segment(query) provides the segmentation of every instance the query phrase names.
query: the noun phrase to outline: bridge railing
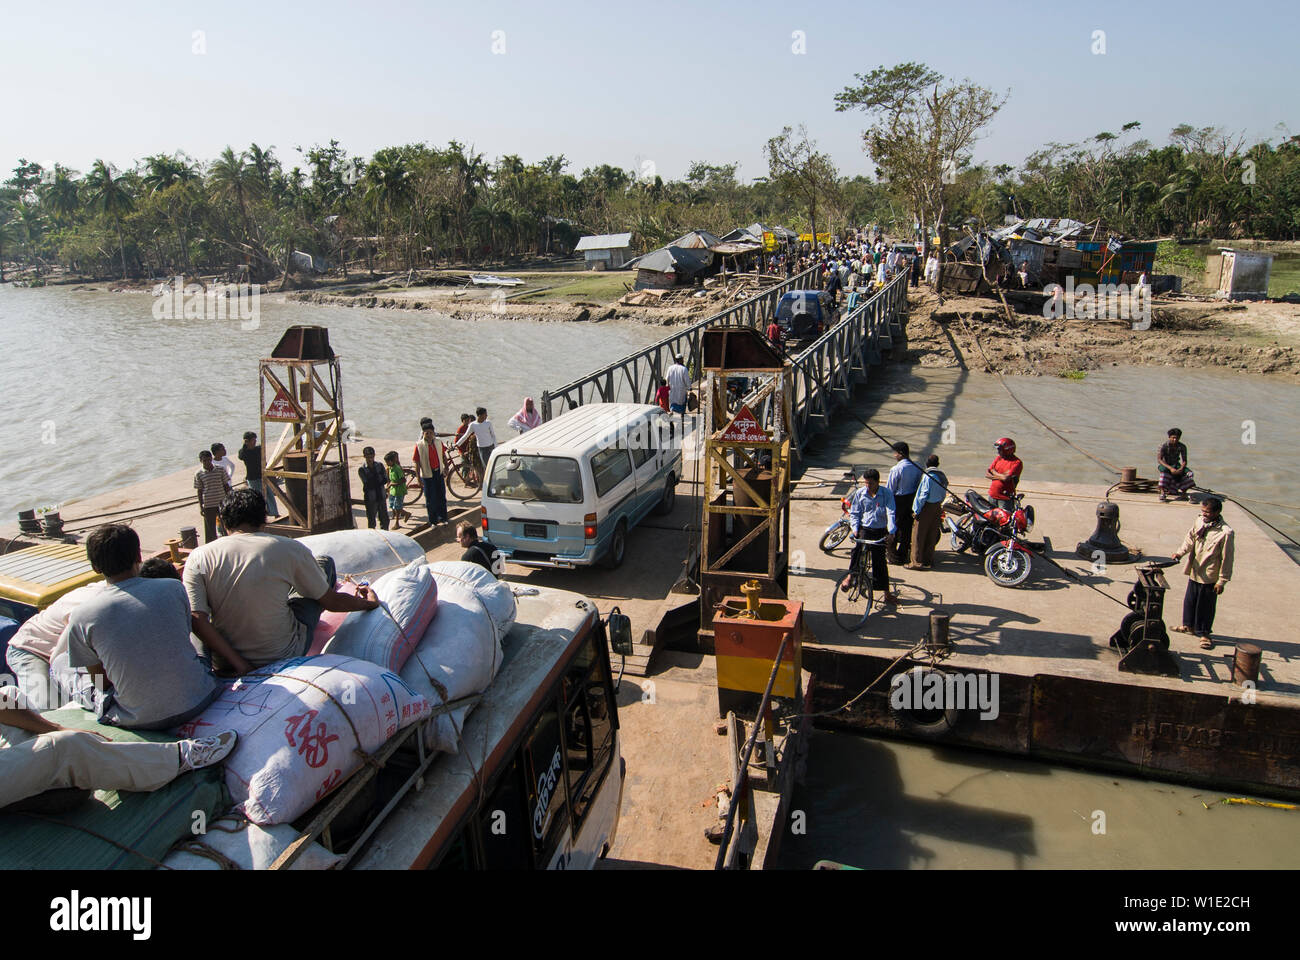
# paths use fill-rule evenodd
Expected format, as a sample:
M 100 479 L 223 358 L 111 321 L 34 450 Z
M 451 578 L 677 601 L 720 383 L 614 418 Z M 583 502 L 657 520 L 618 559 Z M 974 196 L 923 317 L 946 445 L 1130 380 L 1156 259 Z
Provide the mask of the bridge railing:
M 827 426 L 833 408 L 849 400 L 855 384 L 867 379 L 869 366 L 881 360 L 883 350 L 892 346 L 895 325 L 906 308 L 908 276 L 906 272 L 895 277 L 882 289 L 861 303 L 816 341 L 793 358 L 791 401 L 793 446 L 801 451 L 810 437 Z M 757 389 L 744 399 L 759 423 L 769 428 L 774 427 L 775 405 L 767 398 L 759 398 Z
M 541 414 L 545 422 L 567 410 L 592 402 L 621 402 L 652 403 L 659 383 L 677 355 L 682 355 L 689 370 L 700 370 L 702 332 L 709 327 L 719 325 L 742 326 L 763 329 L 774 315 L 781 296 L 790 291 L 820 288 L 819 267 L 814 266 L 716 314 L 682 329 L 647 347 L 557 389 L 544 391 L 541 396 Z

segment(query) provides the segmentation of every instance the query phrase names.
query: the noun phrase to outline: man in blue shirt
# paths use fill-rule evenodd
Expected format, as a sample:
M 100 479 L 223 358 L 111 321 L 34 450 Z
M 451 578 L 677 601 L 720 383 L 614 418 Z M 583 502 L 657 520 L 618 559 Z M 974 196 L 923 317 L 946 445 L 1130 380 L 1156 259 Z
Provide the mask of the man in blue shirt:
M 858 488 L 851 501 L 849 515 L 850 528 L 855 539 L 879 540 L 886 541 L 871 547 L 871 560 L 873 589 L 881 592 L 887 604 L 897 604 L 897 594 L 890 591 L 887 564 L 887 546 L 891 544 L 897 532 L 895 497 L 890 490 L 879 484 L 879 471 L 873 468 L 865 472 L 865 485 Z M 851 570 L 857 563 L 862 545 L 855 543 L 850 563 Z M 840 587 L 847 590 L 847 577 Z
M 907 564 L 907 569 L 930 569 L 933 563 L 934 550 L 940 535 L 940 516 L 948 482 L 946 475 L 938 470 L 939 457 L 932 454 L 927 459 L 925 472 L 921 479 L 914 498 L 915 518 L 913 542 L 915 551 L 913 562 Z
M 910 559 L 912 536 L 914 498 L 922 477 L 922 471 L 910 458 L 910 450 L 905 442 L 896 442 L 892 446 L 896 463 L 889 473 L 885 486 L 893 495 L 897 509 L 899 530 L 895 555 L 890 558 L 894 562 L 907 564 Z

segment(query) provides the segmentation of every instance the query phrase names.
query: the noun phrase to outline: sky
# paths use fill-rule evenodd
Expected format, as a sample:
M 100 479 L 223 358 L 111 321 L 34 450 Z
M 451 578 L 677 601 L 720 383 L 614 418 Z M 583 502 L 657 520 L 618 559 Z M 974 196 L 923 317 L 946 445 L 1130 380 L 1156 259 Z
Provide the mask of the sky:
M 123 168 L 150 154 L 181 150 L 206 163 L 229 144 L 238 151 L 254 141 L 292 167 L 309 147 L 336 139 L 354 156 L 397 143 L 462 141 L 491 159 L 513 152 L 530 162 L 563 153 L 575 174 L 598 163 L 679 179 L 692 161 L 739 163 L 741 180 L 767 175 L 763 144 L 785 126 L 803 125 L 845 176 L 874 173 L 860 142 L 865 116 L 834 111 L 834 95 L 877 66 L 917 60 L 953 79 L 968 78 L 1010 97 L 975 150 L 977 162 L 1016 164 L 1048 141 L 1072 142 L 1140 120 L 1140 135 L 1162 146 L 1176 123 L 1222 127 L 1255 139 L 1277 139 L 1281 122 L 1300 132 L 1300 60 L 1293 51 L 1300 6 L 1269 0 L 1243 5 L 1227 20 L 1223 3 L 1044 2 L 999 8 L 969 2 L 891 3 L 827 1 L 813 3 L 651 0 L 640 3 L 387 2 L 119 2 L 0 2 L 0 170 L 9 172 L 20 158 L 86 172 L 97 157 Z

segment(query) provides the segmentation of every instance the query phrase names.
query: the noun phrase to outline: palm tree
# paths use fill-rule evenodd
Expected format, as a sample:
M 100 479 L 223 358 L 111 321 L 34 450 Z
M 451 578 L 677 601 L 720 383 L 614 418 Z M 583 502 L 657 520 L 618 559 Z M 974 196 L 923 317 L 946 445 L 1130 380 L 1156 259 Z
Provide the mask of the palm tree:
M 263 188 L 269 191 L 272 185 L 272 174 L 279 170 L 279 163 L 273 154 L 274 147 L 269 147 L 264 150 L 257 143 L 251 143 L 247 153 L 248 160 Z
M 394 211 L 409 203 L 412 196 L 413 182 L 408 164 L 398 149 L 388 148 L 377 152 L 366 169 L 363 200 L 384 211 L 384 235 L 389 237 Z M 411 265 L 409 229 L 406 244 L 408 269 Z
M 50 211 L 55 222 L 62 225 L 70 221 L 80 206 L 76 181 L 68 168 L 56 163 L 51 180 L 40 191 L 41 201 Z
M 85 180 L 92 207 L 114 223 L 118 235 L 123 279 L 127 278 L 122 222 L 122 218 L 134 209 L 134 199 L 129 191 L 124 175 L 118 175 L 115 170 L 101 159 L 97 159 Z
M 247 209 L 247 200 L 259 190 L 261 183 L 256 169 L 247 162 L 247 155 L 243 152 L 236 155 L 228 145 L 216 161 L 212 163 L 208 175 L 208 183 L 215 198 L 237 204 L 243 225 L 245 239 L 252 239 L 252 231 Z

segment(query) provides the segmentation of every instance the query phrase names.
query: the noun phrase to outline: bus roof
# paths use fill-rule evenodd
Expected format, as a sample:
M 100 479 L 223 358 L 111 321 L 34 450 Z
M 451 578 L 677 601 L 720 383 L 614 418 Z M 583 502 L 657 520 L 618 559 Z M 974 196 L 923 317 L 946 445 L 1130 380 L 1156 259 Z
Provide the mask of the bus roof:
M 496 451 L 526 454 L 551 455 L 568 455 L 595 447 L 614 430 L 649 414 L 666 415 L 660 406 L 650 404 L 618 403 L 594 403 L 583 405 L 508 442 L 502 442 L 497 446 Z
M 92 569 L 83 544 L 58 543 L 33 546 L 0 556 L 0 597 L 21 602 L 41 610 L 64 594 L 76 588 L 101 579 L 101 575 Z
M 477 800 L 477 791 L 488 783 L 479 781 L 480 774 L 486 778 L 507 757 L 507 751 L 559 674 L 567 656 L 594 626 L 599 614 L 594 604 L 577 593 L 539 586 L 537 594 L 517 596 L 517 621 L 503 642 L 503 665 L 464 725 L 459 754 L 442 756 L 428 769 L 423 790 L 409 792 L 374 834 L 364 851 L 350 864 L 354 869 L 392 869 L 427 866 Z

